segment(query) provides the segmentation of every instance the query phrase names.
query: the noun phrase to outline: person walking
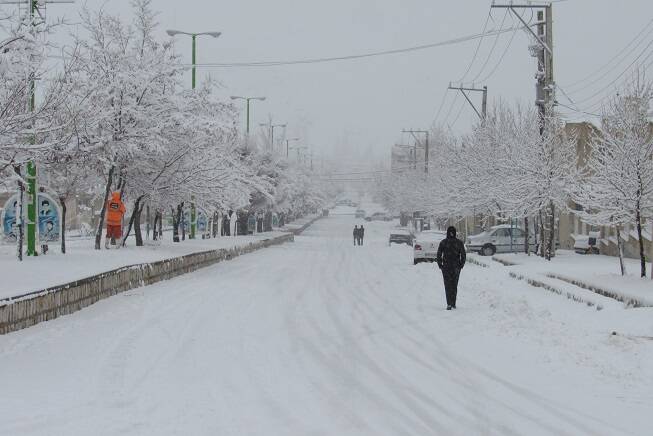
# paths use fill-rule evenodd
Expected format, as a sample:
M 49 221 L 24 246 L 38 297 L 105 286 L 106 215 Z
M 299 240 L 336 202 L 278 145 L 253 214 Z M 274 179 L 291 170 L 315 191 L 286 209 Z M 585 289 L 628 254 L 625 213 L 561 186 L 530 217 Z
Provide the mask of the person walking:
M 359 230 L 359 245 L 363 245 L 364 235 L 364 227 L 362 224 Z
M 358 244 L 359 238 L 359 232 L 358 225 L 355 225 L 353 232 L 354 245 L 360 245 Z
M 105 248 L 109 249 L 109 240 L 112 245 L 116 245 L 116 239 L 122 239 L 122 221 L 126 210 L 125 206 L 120 197 L 120 193 L 116 191 L 112 193 L 112 198 L 107 201 L 107 231 L 105 243 Z M 118 248 L 120 248 L 120 244 L 118 244 Z
M 447 305 L 447 310 L 456 309 L 457 289 L 460 273 L 466 262 L 466 254 L 463 242 L 456 237 L 457 232 L 455 227 L 452 226 L 447 229 L 447 235 L 445 239 L 440 242 L 437 253 L 437 263 L 443 275 Z

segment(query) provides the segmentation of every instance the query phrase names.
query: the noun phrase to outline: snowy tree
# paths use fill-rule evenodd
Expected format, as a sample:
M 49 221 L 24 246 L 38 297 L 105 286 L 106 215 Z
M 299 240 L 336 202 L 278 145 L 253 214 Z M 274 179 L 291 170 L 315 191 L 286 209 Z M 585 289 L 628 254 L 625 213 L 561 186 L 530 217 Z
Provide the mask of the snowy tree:
M 650 84 L 637 80 L 627 94 L 614 99 L 604 111 L 601 128 L 591 137 L 591 153 L 586 165 L 586 169 L 575 193 L 574 199 L 584 209 L 577 212 L 582 219 L 591 224 L 613 226 L 617 229 L 617 238 L 622 274 L 626 274 L 623 260 L 623 244 L 619 227 L 629 224 L 636 224 L 639 247 L 641 277 L 646 277 L 646 259 L 644 248 L 643 226 L 645 219 L 653 216 L 653 138 L 648 116 L 653 93 L 653 88 Z

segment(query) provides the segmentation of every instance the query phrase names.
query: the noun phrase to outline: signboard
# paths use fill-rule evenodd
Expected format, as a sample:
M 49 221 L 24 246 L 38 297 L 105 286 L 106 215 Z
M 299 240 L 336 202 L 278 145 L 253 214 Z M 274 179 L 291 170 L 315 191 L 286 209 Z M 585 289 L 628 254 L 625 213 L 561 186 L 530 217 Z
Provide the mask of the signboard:
M 16 242 L 18 237 L 18 224 L 16 220 L 19 199 L 19 195 L 15 194 L 8 199 L 4 206 L 4 209 L 2 215 L 2 230 L 3 240 L 7 242 Z
M 248 223 L 248 232 L 253 233 L 254 233 L 256 226 L 256 217 L 253 215 L 249 215 L 247 223 Z
M 61 213 L 57 201 L 48 194 L 41 192 L 38 195 L 38 220 L 37 225 L 39 237 L 39 244 L 45 244 L 60 241 L 61 237 Z M 4 206 L 2 217 L 2 233 L 4 241 L 12 243 L 17 241 L 18 236 L 17 211 L 18 207 L 19 195 L 15 194 L 8 199 Z M 26 222 L 26 207 L 24 207 L 23 214 L 23 222 Z
M 199 235 L 203 235 L 208 233 L 208 216 L 204 210 L 198 209 L 196 218 L 197 232 Z
M 57 202 L 49 195 L 45 193 L 38 193 L 38 222 L 39 242 L 42 244 L 59 241 L 61 237 L 61 216 Z

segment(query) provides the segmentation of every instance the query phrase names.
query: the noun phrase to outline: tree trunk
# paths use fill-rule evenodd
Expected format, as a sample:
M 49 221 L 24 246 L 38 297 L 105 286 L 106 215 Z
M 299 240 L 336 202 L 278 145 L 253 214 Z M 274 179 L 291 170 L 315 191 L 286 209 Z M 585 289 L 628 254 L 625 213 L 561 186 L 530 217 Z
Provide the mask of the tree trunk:
M 555 207 L 553 203 L 550 203 L 549 208 L 549 231 L 547 243 L 547 255 L 546 259 L 550 261 L 555 255 L 556 248 L 555 245 L 555 227 L 556 229 L 555 220 Z
M 148 203 L 146 210 L 146 239 L 148 240 L 150 239 L 151 223 L 151 213 L 150 206 Z
M 109 171 L 103 202 L 98 222 L 98 225 L 95 237 L 95 249 L 100 251 L 104 224 L 104 218 L 106 211 L 107 204 L 113 180 L 113 176 L 115 169 L 115 165 L 113 165 Z
M 639 244 L 640 260 L 641 269 L 640 273 L 642 278 L 646 278 L 647 274 L 646 273 L 646 259 L 644 245 L 644 241 L 642 231 L 642 222 L 639 201 L 637 205 L 636 215 L 636 219 L 638 239 Z
M 18 183 L 19 195 L 18 208 L 15 212 L 15 216 L 16 224 L 18 230 L 17 239 L 17 256 L 19 261 L 23 261 L 23 251 L 24 229 L 23 215 L 24 199 L 24 185 L 22 181 L 20 166 L 15 166 L 14 169 L 19 178 Z
M 158 237 L 157 224 L 160 213 L 157 209 L 155 212 L 153 226 L 153 230 L 152 237 L 154 241 L 158 240 Z
M 542 210 L 540 210 L 539 213 L 538 223 L 539 233 L 539 256 L 543 258 L 545 258 L 545 243 L 544 245 L 545 236 L 544 219 Z
M 66 198 L 60 195 L 59 200 L 61 204 L 61 235 L 60 233 L 61 241 L 61 250 L 62 254 L 66 254 L 66 219 L 67 207 L 65 202 Z
M 620 265 L 621 272 L 622 276 L 625 276 L 627 272 L 624 260 L 623 244 L 622 242 L 620 228 L 617 224 L 616 229 L 617 245 L 618 249 Z
M 528 217 L 525 217 L 524 220 L 525 246 L 524 247 L 525 252 L 529 257 L 530 255 L 530 238 L 529 221 Z
M 177 210 L 173 209 L 172 208 L 173 226 L 173 242 L 180 242 L 179 233 L 179 227 L 181 220 L 182 213 L 183 207 L 183 203 L 182 203 L 177 206 Z
M 181 209 L 180 217 L 181 229 L 182 241 L 185 241 L 186 237 L 186 233 L 185 228 L 186 224 L 185 219 L 185 212 L 183 208 L 183 204 L 182 202 Z
M 141 202 L 140 207 L 135 207 L 134 227 L 136 243 L 136 247 L 143 247 L 143 239 L 141 229 L 141 217 L 143 209 L 145 204 Z M 142 197 L 136 201 L 141 201 Z
M 133 210 L 128 223 L 127 230 L 124 234 L 121 242 L 120 245 L 124 247 L 126 243 L 126 241 L 130 233 L 134 223 L 135 218 L 138 212 L 139 207 L 140 197 L 136 200 L 136 201 L 134 205 Z

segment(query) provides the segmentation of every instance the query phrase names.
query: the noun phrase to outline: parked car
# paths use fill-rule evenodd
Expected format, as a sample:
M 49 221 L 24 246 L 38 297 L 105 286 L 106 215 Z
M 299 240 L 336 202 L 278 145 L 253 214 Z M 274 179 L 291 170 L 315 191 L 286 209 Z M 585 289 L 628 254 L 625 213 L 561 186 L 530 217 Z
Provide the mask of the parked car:
M 525 232 L 520 228 L 507 225 L 499 225 L 491 228 L 489 230 L 476 235 L 472 235 L 467 238 L 466 245 L 467 251 L 473 252 L 477 252 L 482 255 L 487 256 L 491 256 L 497 253 L 520 252 L 524 250 L 525 242 Z M 529 244 L 534 247 L 532 239 Z
M 369 216 L 365 217 L 366 222 L 367 221 L 389 221 L 393 220 L 391 216 L 385 213 L 381 212 L 376 212 Z
M 589 232 L 589 235 L 580 235 L 576 236 L 574 246 L 574 251 L 579 254 L 599 254 L 598 242 L 600 238 L 600 232 Z
M 436 260 L 438 247 L 441 241 L 446 238 L 446 231 L 434 230 L 427 230 L 429 231 L 424 231 L 416 235 L 413 247 L 414 266 L 421 262 L 432 262 Z
M 404 244 L 411 246 L 413 246 L 413 242 L 414 238 L 408 231 L 402 230 L 394 230 L 389 237 L 389 246 L 393 243 Z
M 365 211 L 361 209 L 357 209 L 355 213 L 355 217 L 358 218 L 365 218 L 366 213 L 365 212 Z

